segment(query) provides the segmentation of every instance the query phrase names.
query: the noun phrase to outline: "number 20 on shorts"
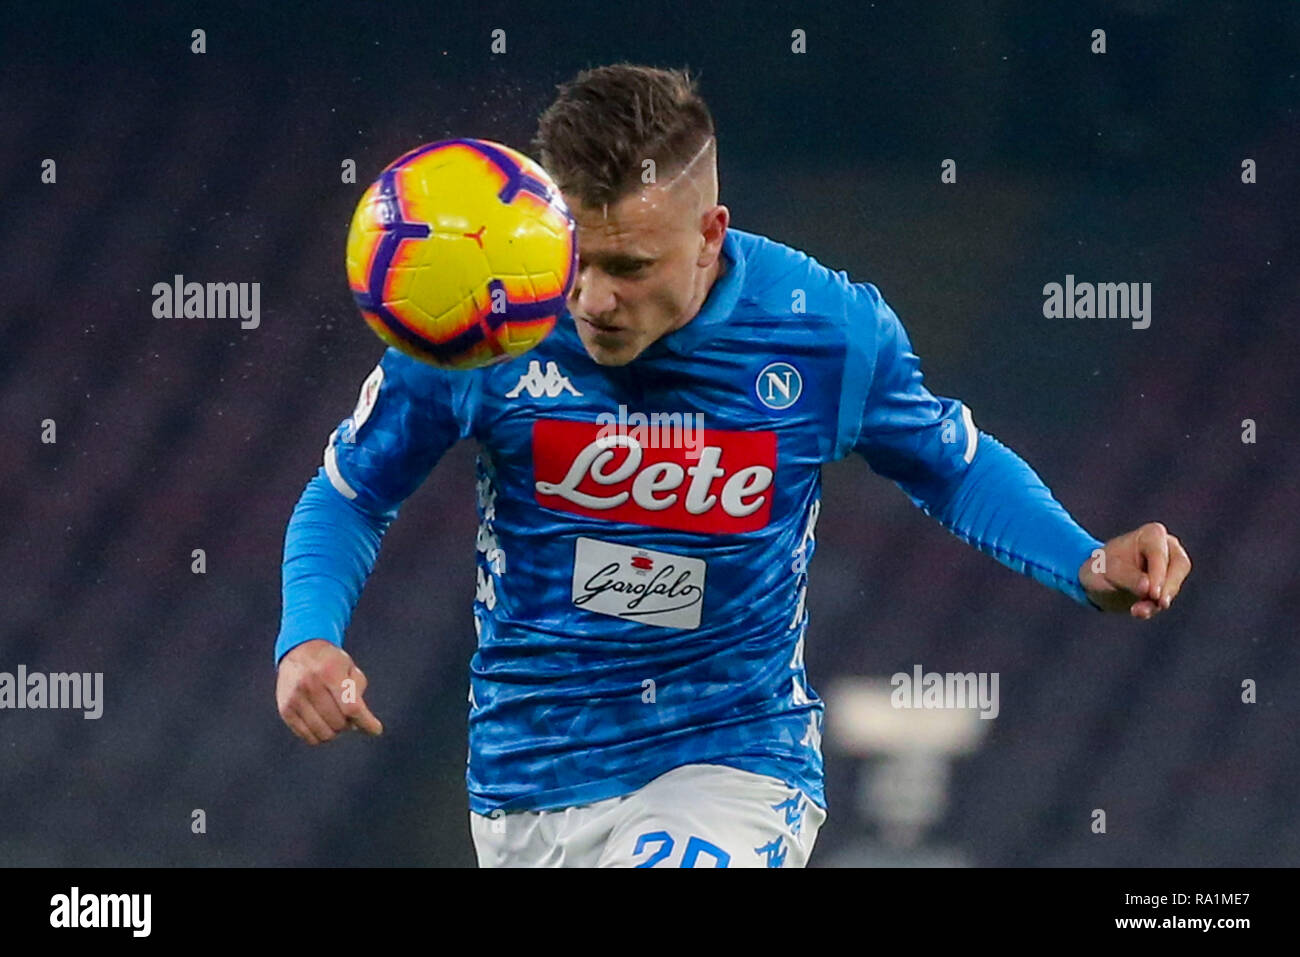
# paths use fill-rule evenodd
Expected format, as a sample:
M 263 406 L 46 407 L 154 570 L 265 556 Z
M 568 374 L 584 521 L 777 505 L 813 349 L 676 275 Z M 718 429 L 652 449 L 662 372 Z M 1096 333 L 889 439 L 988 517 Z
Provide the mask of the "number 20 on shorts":
M 633 856 L 638 856 L 653 847 L 653 853 L 645 860 L 635 866 L 639 868 L 650 868 L 667 860 L 672 854 L 675 844 L 674 839 L 665 830 L 642 833 L 636 840 Z M 679 865 L 680 868 L 709 867 L 707 861 L 696 864 L 702 853 L 714 859 L 714 868 L 725 868 L 729 866 L 730 855 L 719 847 L 697 836 L 691 835 L 688 840 Z

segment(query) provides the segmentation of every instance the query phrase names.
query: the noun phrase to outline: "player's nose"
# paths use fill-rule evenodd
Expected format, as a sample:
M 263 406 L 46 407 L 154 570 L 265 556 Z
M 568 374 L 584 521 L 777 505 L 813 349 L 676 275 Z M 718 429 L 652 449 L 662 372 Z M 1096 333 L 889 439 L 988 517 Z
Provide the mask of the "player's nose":
M 613 289 L 613 284 L 602 278 L 598 271 L 589 268 L 580 273 L 574 286 L 574 301 L 577 307 L 576 311 L 583 316 L 596 319 L 613 314 L 617 304 Z

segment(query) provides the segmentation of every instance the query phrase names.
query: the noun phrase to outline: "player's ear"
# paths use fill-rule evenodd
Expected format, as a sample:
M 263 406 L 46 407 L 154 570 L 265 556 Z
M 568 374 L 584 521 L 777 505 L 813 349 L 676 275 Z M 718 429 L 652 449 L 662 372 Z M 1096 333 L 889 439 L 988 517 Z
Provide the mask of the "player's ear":
M 729 210 L 724 205 L 714 205 L 702 213 L 701 224 L 702 245 L 697 264 L 702 267 L 709 267 L 720 253 L 727 226 L 729 222 Z

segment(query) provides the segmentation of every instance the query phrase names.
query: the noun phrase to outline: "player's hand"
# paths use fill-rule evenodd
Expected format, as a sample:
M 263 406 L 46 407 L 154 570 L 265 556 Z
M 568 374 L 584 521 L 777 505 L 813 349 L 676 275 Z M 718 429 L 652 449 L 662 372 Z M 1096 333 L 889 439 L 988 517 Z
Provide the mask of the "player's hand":
M 1191 561 L 1180 541 L 1159 522 L 1151 522 L 1105 543 L 1102 555 L 1089 557 L 1079 569 L 1079 580 L 1091 601 L 1106 612 L 1127 612 L 1136 618 L 1148 619 L 1170 607 L 1191 569 Z
M 282 718 L 297 735 L 312 745 L 328 742 L 349 727 L 374 735 L 382 734 L 383 726 L 365 704 L 363 698 L 368 680 L 345 651 L 324 639 L 314 639 L 296 646 L 284 655 L 278 668 L 276 694 L 278 710 Z

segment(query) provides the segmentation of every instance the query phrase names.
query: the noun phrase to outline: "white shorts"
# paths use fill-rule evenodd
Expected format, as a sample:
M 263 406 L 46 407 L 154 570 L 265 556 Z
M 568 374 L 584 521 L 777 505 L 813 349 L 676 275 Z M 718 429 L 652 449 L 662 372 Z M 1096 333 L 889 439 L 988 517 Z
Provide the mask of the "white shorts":
M 805 867 L 826 814 L 803 793 L 774 778 L 721 765 L 691 764 L 666 772 L 636 791 L 590 804 L 554 810 L 483 814 L 470 811 L 471 832 L 480 867 Z

